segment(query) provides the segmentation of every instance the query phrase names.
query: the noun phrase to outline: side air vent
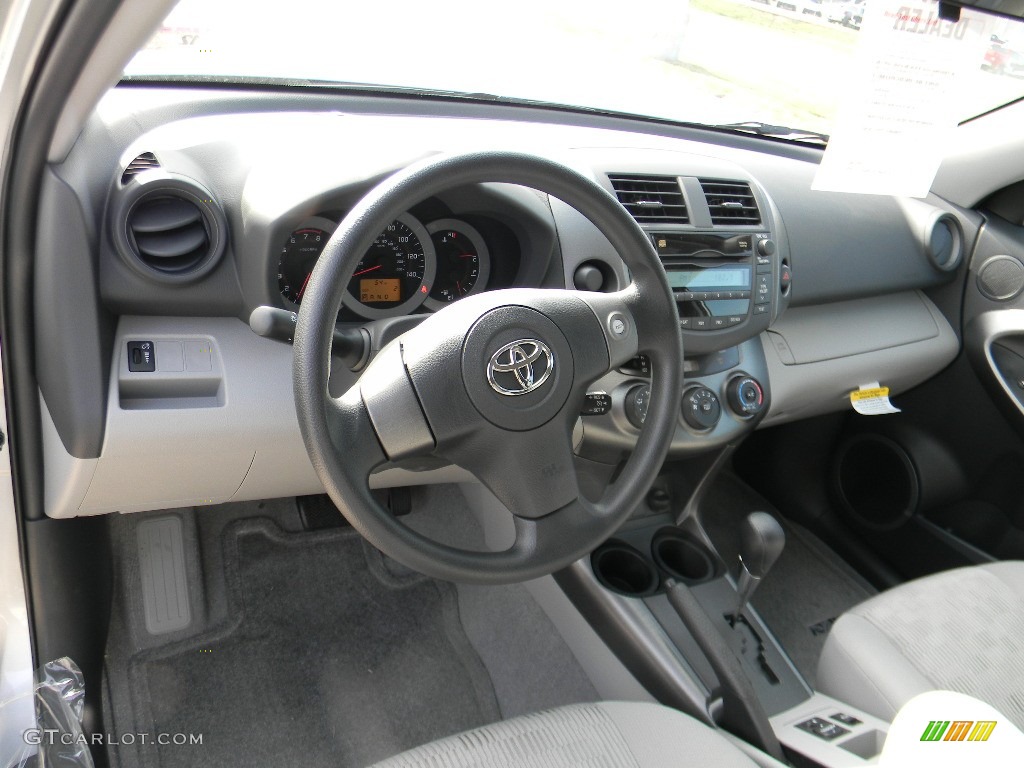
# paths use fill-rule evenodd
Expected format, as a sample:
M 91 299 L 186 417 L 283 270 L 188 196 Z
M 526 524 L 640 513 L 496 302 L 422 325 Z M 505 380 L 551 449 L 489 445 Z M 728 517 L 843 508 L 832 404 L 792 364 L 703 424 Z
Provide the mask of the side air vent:
M 176 195 L 154 195 L 139 202 L 130 213 L 127 224 L 130 238 L 141 261 L 152 269 L 169 274 L 177 274 L 194 269 L 208 254 L 210 243 L 201 209 L 192 201 Z
M 669 176 L 652 176 L 625 174 L 609 174 L 609 179 L 619 201 L 639 224 L 687 224 L 689 219 L 684 197 L 677 178 Z
M 112 224 L 115 244 L 120 254 L 129 266 L 147 277 L 165 282 L 188 282 L 207 274 L 218 262 L 225 248 L 227 229 L 224 215 L 208 190 L 192 179 L 158 170 L 148 170 L 131 177 L 115 207 Z
M 145 171 L 159 168 L 160 164 L 155 155 L 151 152 L 147 152 L 141 154 L 132 161 L 125 169 L 120 180 L 122 184 L 127 184 L 130 179 L 139 174 Z
M 756 225 L 761 223 L 761 218 L 754 196 L 748 183 L 737 181 L 699 179 L 700 183 L 706 197 L 713 225 Z

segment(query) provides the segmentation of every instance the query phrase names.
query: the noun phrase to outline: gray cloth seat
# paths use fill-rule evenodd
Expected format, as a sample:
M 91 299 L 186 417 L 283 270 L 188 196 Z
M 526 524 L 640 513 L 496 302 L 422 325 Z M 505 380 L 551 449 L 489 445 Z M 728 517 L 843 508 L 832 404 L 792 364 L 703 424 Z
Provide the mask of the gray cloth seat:
M 996 708 L 1019 728 L 1024 728 L 1024 562 L 1009 561 L 951 570 L 909 582 L 871 598 L 843 614 L 832 627 L 819 661 L 816 683 L 820 691 L 889 721 L 902 706 L 917 694 L 933 690 L 951 690 L 978 698 Z
M 376 764 L 373 768 L 652 768 L 671 768 L 675 766 L 706 766 L 712 768 L 767 768 L 782 765 L 766 756 L 759 755 L 756 762 L 722 734 L 675 710 L 653 704 L 626 702 L 601 702 L 567 706 L 500 722 L 427 744 Z

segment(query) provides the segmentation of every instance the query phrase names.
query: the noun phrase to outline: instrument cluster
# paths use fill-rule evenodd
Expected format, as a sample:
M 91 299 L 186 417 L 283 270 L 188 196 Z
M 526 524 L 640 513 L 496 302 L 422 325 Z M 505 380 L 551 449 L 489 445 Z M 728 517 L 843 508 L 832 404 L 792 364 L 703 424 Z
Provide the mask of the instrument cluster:
M 486 289 L 491 273 L 491 254 L 484 237 L 472 224 L 457 218 L 440 218 L 424 224 L 409 212 L 398 217 L 382 231 L 357 265 L 343 299 L 343 307 L 365 320 L 405 315 L 422 308 L 433 311 L 464 297 Z M 277 286 L 286 305 L 300 305 L 311 274 L 319 257 L 337 226 L 331 219 L 318 215 L 306 221 L 289 235 L 280 252 L 277 273 Z

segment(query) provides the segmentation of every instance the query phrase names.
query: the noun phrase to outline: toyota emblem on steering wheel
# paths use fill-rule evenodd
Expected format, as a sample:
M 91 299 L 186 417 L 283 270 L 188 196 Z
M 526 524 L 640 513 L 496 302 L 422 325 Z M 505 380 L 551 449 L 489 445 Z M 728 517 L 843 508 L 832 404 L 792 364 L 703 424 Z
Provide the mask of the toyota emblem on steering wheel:
M 555 364 L 554 354 L 546 344 L 536 339 L 521 339 L 505 345 L 492 355 L 487 366 L 487 378 L 492 389 L 502 395 L 509 396 L 523 395 L 538 389 L 552 374 Z

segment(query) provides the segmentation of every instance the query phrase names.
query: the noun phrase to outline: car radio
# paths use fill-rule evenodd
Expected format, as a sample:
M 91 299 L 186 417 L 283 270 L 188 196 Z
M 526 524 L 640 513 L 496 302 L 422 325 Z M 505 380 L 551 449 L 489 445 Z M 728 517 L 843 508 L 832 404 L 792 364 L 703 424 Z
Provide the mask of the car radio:
M 710 331 L 731 328 L 744 324 L 752 315 L 770 315 L 772 295 L 772 257 L 776 247 L 767 233 L 725 233 L 657 232 L 651 234 L 652 241 L 662 261 L 679 310 L 681 329 L 692 331 Z
M 791 277 L 787 260 L 776 265 L 776 245 L 768 232 L 655 232 L 648 234 L 663 264 L 677 304 L 681 328 L 687 337 L 688 349 L 696 353 L 708 352 L 723 348 L 724 343 L 737 343 L 768 328 L 773 314 L 773 304 L 787 297 Z

